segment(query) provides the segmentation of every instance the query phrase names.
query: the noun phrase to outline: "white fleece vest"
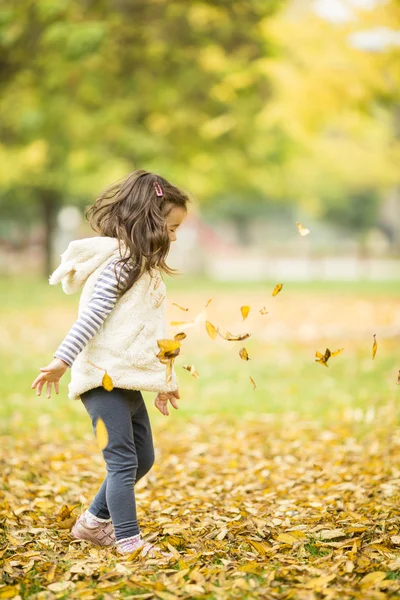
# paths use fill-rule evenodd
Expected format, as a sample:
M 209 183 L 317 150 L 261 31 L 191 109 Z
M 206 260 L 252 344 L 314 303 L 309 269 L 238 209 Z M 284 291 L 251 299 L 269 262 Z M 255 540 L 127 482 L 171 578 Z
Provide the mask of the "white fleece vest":
M 158 270 L 151 274 L 145 273 L 117 302 L 113 310 L 106 318 L 99 330 L 78 355 L 71 367 L 71 379 L 68 397 L 73 400 L 78 400 L 83 392 L 102 385 L 104 371 L 91 365 L 89 361 L 102 369 L 106 369 L 113 381 L 114 386 L 126 389 L 159 392 L 177 390 L 176 375 L 173 370 L 171 383 L 167 384 L 166 375 L 166 366 L 155 357 L 159 351 L 157 340 L 167 338 L 165 318 L 166 288 Z M 97 236 L 70 242 L 68 248 L 61 256 L 61 263 L 49 278 L 49 284 L 54 285 L 61 281 L 64 292 L 70 294 L 82 289 L 78 312 L 79 316 L 87 306 L 98 278 L 104 268 L 115 258 L 120 256 L 117 238 Z

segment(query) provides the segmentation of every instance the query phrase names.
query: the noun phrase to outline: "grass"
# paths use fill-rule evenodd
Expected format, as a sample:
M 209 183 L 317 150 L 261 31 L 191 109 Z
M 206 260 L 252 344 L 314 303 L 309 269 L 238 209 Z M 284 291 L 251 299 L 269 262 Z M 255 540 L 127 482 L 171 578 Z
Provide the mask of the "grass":
M 233 332 L 248 331 L 252 334 L 245 344 L 251 360 L 241 361 L 237 353 L 244 343 L 210 339 L 203 328 L 189 329 L 176 364 L 181 396 L 178 412 L 171 406 L 169 420 L 187 421 L 193 415 L 204 417 L 218 413 L 225 418 L 239 419 L 246 414 L 268 414 L 284 420 L 287 413 L 296 413 L 304 419 L 316 419 L 326 424 L 338 419 L 368 424 L 384 409 L 397 424 L 398 419 L 396 378 L 399 366 L 398 355 L 398 299 L 400 288 L 397 282 L 305 283 L 287 283 L 277 297 L 271 298 L 272 282 L 236 284 L 181 277 L 168 280 L 168 319 L 189 320 L 201 310 L 208 298 L 214 297 L 207 314 L 210 320 Z M 0 356 L 1 364 L 0 391 L 1 395 L 0 416 L 3 431 L 10 432 L 25 428 L 55 432 L 60 436 L 93 434 L 82 403 L 67 399 L 68 371 L 61 383 L 61 393 L 47 400 L 44 390 L 39 398 L 30 387 L 40 367 L 48 363 L 77 316 L 79 295 L 66 296 L 60 286 L 50 286 L 45 280 L 32 277 L 24 280 L 13 277 L 0 279 L 0 314 L 6 325 Z M 328 369 L 314 362 L 315 350 L 325 351 L 325 347 L 346 349 L 341 355 L 330 360 Z M 152 406 L 154 394 L 144 392 L 154 425 L 163 427 L 166 419 Z M 372 333 L 377 333 L 379 346 L 376 360 L 371 360 Z M 200 377 L 197 381 L 181 366 L 187 363 L 195 365 Z M 239 309 L 242 304 L 249 304 L 252 310 L 246 322 L 242 321 Z M 172 302 L 189 307 L 189 313 L 182 313 Z M 270 314 L 261 316 L 257 309 L 265 304 Z M 257 387 L 254 391 L 249 376 L 255 380 Z

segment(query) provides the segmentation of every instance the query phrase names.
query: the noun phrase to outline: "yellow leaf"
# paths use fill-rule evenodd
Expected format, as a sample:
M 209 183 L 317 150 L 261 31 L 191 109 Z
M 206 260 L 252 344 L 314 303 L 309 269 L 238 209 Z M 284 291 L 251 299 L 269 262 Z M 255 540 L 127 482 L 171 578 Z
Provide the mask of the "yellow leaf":
M 174 340 L 179 341 L 181 341 L 187 337 L 185 333 L 181 332 L 182 333 L 178 333 L 174 336 Z
M 53 581 L 55 574 L 57 566 L 57 563 L 52 563 L 48 569 L 45 574 L 46 581 L 49 583 L 50 583 Z
M 255 382 L 253 378 L 251 376 L 249 377 L 251 384 L 252 382 L 253 388 L 253 389 L 257 389 L 255 388 L 257 387 Z
M 378 345 L 377 344 L 376 338 L 376 334 L 373 335 L 374 339 L 372 350 L 372 359 L 374 359 L 376 354 Z
M 397 383 L 399 386 L 400 382 L 400 370 L 398 372 Z
M 331 357 L 339 355 L 342 351 L 343 353 L 344 348 L 340 348 L 342 349 L 339 349 L 333 352 L 331 352 L 331 356 L 333 356 Z
M 0 589 L 0 598 L 2 599 L 15 598 L 19 593 L 19 587 L 17 586 L 7 586 L 4 588 Z
M 226 536 L 228 532 L 228 530 L 225 526 L 216 537 L 216 539 L 220 541 L 224 539 Z
M 260 312 L 261 315 L 264 315 L 268 313 L 268 310 L 267 312 L 266 307 L 262 307 L 259 312 Z
M 205 323 L 207 332 L 211 339 L 215 339 L 217 335 L 217 330 L 213 324 L 211 322 L 207 321 Z
M 277 284 L 274 289 L 272 293 L 272 296 L 276 296 L 282 289 L 283 288 L 283 284 L 281 283 L 282 284 Z
M 252 334 L 246 333 L 244 334 L 234 335 L 221 329 L 222 328 L 218 327 L 218 334 L 224 339 L 228 341 L 240 341 L 248 338 Z
M 361 586 L 366 587 L 374 587 L 375 585 L 379 585 L 386 577 L 387 573 L 382 571 L 377 571 L 369 573 L 361 579 L 360 584 Z
M 241 308 L 241 312 L 244 320 L 246 319 L 249 313 L 250 309 L 250 307 L 248 306 L 242 306 Z
M 172 304 L 180 309 L 184 311 L 188 311 L 190 309 L 186 308 L 185 308 L 176 303 L 173 302 Z
M 108 374 L 106 371 L 105 373 L 102 380 L 102 387 L 108 391 L 112 391 L 114 387 L 113 382 L 111 378 Z
M 310 232 L 310 230 L 304 227 L 298 222 L 296 222 L 296 224 L 298 228 L 299 232 L 301 236 L 305 236 L 309 234 Z
M 315 589 L 322 588 L 326 587 L 329 582 L 336 578 L 336 574 L 328 574 L 330 575 L 325 575 L 315 578 L 312 579 L 305 584 L 305 587 L 308 588 Z
M 162 339 L 157 341 L 158 347 L 160 348 L 160 352 L 157 355 L 158 358 L 166 358 L 168 359 L 176 357 L 180 351 L 180 341 L 173 339 Z
M 103 420 L 99 417 L 96 424 L 96 436 L 98 444 L 101 450 L 105 449 L 108 443 L 108 432 L 105 424 Z
M 269 549 L 270 548 L 266 548 L 264 544 L 261 542 L 260 542 L 253 540 L 249 540 L 249 542 L 257 552 L 258 554 L 265 555 Z
M 288 544 L 292 545 L 298 542 L 298 539 L 294 536 L 289 533 L 282 533 L 278 535 L 277 540 L 282 542 Z
M 246 349 L 244 348 L 242 348 L 239 352 L 239 354 L 242 360 L 250 360 Z
M 212 300 L 212 298 L 210 298 L 207 302 L 205 306 L 205 308 L 207 308 L 211 302 Z
M 197 379 L 199 378 L 199 375 L 196 370 L 194 366 L 195 365 L 183 365 L 183 368 L 191 373 L 192 376 Z

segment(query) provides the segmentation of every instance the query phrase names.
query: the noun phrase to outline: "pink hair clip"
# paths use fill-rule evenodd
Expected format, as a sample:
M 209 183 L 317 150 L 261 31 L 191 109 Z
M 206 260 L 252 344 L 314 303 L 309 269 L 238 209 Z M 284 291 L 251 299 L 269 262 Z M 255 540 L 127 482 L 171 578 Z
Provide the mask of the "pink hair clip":
M 153 184 L 156 192 L 156 194 L 158 197 L 162 197 L 163 195 L 163 191 L 159 183 L 158 182 L 154 182 Z

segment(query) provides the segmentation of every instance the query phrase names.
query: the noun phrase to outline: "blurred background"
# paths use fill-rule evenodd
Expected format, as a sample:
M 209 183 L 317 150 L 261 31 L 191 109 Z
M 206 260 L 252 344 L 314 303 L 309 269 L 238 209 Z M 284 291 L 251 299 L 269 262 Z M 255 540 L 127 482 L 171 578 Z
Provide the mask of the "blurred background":
M 345 410 L 373 410 L 396 392 L 396 355 L 400 321 L 400 167 L 400 4 L 395 0 L 240 0 L 236 2 L 163 0 L 36 0 L 3 1 L 0 9 L 0 287 L 3 424 L 19 428 L 26 410 L 31 410 L 34 424 L 49 425 L 59 403 L 43 403 L 45 414 L 39 416 L 29 387 L 40 366 L 47 364 L 77 316 L 78 297 L 65 297 L 60 286 L 51 289 L 46 280 L 71 240 L 94 235 L 83 218 L 84 210 L 108 184 L 139 167 L 156 172 L 187 191 L 194 200 L 168 261 L 183 274 L 170 282 L 170 317 L 179 318 L 173 300 L 191 309 L 181 319 L 192 319 L 211 296 L 210 318 L 227 328 L 250 328 L 253 332 L 248 348 L 253 360 L 236 362 L 238 347 L 223 340 L 212 341 L 194 327 L 182 363 L 193 362 L 202 373 L 198 381 L 182 370 L 181 378 L 187 401 L 180 414 L 234 406 L 236 411 L 301 410 L 315 414 L 338 409 L 342 418 L 354 418 Z M 315 351 L 330 345 L 347 347 L 330 370 L 314 363 Z M 382 340 L 374 363 L 370 349 L 374 333 Z M 238 308 L 251 304 L 250 316 L 244 325 Z M 271 292 L 277 282 L 285 283 L 282 292 L 272 299 Z M 311 230 L 309 236 L 300 236 L 296 221 Z M 66 402 L 72 413 L 82 410 L 79 404 Z M 257 381 L 257 391 L 249 383 L 250 374 Z

